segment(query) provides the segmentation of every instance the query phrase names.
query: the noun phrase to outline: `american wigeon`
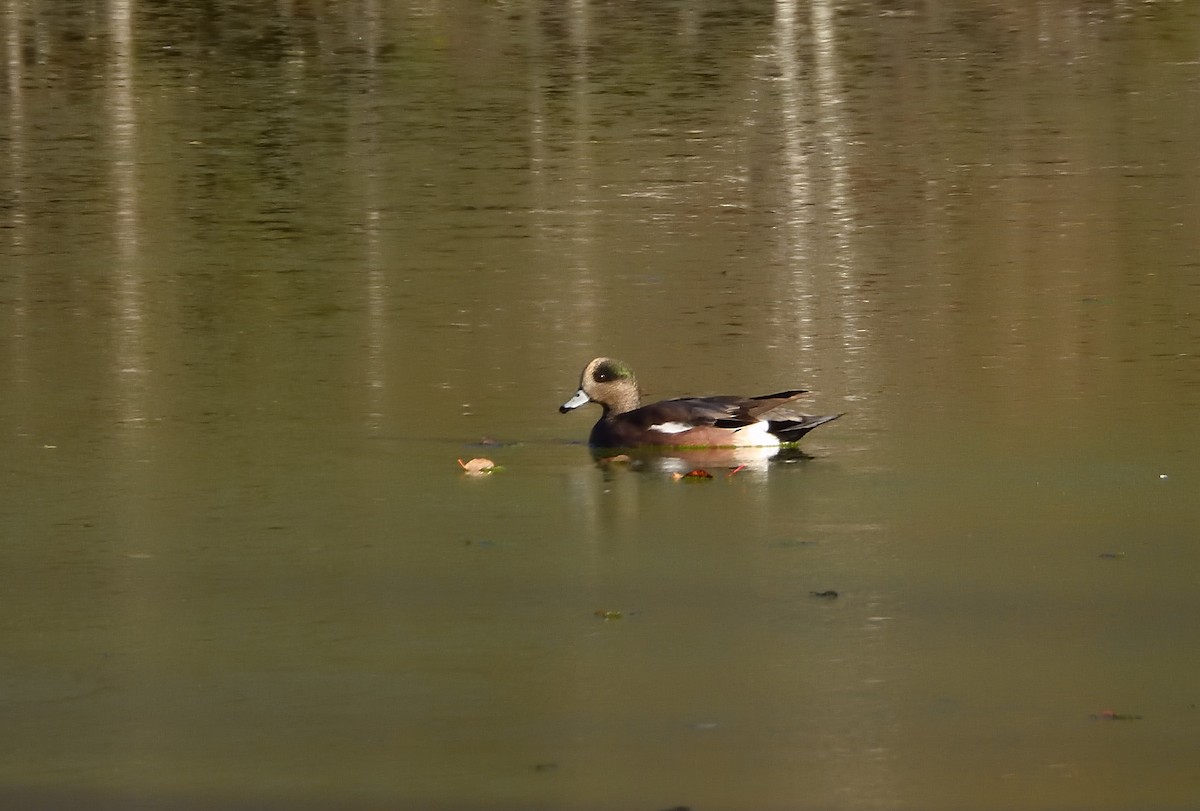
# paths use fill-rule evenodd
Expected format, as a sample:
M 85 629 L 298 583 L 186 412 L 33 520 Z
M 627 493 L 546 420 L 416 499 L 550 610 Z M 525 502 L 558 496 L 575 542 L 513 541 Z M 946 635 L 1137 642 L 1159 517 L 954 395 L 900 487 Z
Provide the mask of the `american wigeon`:
M 729 396 L 689 397 L 660 401 L 643 406 L 637 381 L 631 369 L 619 360 L 600 357 L 589 362 L 582 372 L 579 391 L 559 408 L 562 414 L 593 401 L 602 406 L 603 414 L 591 431 L 589 445 L 602 448 L 628 448 L 644 446 L 691 447 L 775 447 L 793 444 L 811 430 L 840 416 L 807 416 L 790 410 L 785 407 L 807 392 L 800 389 L 753 397 Z

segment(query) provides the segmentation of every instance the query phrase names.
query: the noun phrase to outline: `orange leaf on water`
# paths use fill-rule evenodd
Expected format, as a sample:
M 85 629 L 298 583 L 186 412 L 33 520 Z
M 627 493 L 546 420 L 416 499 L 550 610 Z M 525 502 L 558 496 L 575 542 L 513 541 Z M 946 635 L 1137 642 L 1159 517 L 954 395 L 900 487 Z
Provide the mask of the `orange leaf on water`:
M 495 463 L 490 459 L 479 457 L 481 458 L 473 458 L 465 462 L 460 457 L 457 461 L 461 468 L 469 475 L 482 475 L 492 472 L 496 467 Z

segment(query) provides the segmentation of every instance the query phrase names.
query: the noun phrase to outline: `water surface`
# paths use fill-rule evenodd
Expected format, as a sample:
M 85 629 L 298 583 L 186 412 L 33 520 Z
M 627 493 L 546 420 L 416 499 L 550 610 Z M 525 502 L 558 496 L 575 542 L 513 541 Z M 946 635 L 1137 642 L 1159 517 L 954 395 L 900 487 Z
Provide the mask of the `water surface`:
M 1200 382 L 1199 14 L 1188 4 L 1069 3 L 504 3 L 175 4 L 112 2 L 3 5 L 4 122 L 0 204 L 0 710 L 5 732 L 0 798 L 20 807 L 554 809 L 1186 809 L 1200 804 L 1197 668 Z M 811 388 L 813 412 L 847 414 L 804 440 L 806 456 L 699 482 L 677 481 L 660 466 L 597 465 L 582 444 L 596 413 L 556 414 L 596 354 L 628 360 L 650 396 Z M 505 467 L 489 477 L 465 477 L 455 460 L 484 454 Z

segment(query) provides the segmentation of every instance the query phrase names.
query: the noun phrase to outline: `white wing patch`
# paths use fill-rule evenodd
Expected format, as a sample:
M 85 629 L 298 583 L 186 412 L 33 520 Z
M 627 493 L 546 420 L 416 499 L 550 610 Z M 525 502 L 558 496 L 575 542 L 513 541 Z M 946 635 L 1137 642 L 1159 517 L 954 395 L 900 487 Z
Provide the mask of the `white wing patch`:
M 667 434 L 675 434 L 685 432 L 695 427 L 690 424 L 676 421 L 672 421 L 650 426 L 649 430 Z

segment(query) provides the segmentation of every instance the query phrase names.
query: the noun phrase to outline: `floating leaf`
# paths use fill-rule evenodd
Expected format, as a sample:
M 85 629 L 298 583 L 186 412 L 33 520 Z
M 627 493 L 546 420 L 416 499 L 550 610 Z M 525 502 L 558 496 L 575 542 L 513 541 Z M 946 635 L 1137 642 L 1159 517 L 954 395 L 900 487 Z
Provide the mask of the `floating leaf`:
M 621 619 L 624 615 L 622 611 L 614 610 L 599 609 L 594 612 L 594 616 L 607 621 Z
M 469 475 L 484 475 L 492 472 L 498 468 L 492 460 L 480 457 L 478 458 L 473 458 L 465 462 L 460 458 L 457 461 L 461 468 Z

